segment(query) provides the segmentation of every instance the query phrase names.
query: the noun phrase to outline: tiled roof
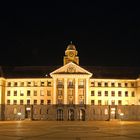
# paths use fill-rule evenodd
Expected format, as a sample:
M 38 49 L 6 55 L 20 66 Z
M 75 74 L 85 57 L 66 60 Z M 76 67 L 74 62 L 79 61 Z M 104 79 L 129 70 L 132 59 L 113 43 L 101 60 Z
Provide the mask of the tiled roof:
M 62 66 L 18 66 L 12 67 L 14 66 L 9 67 L 3 66 L 5 67 L 0 67 L 0 75 L 1 77 L 10 78 L 42 78 L 47 76 L 47 77 L 51 76 L 49 74 L 53 71 Z M 92 66 L 80 66 L 83 68 L 87 70 L 92 73 L 93 73 L 93 78 L 108 78 L 115 79 L 113 78 L 120 79 L 135 79 L 139 77 L 140 71 L 140 67 L 110 67 Z

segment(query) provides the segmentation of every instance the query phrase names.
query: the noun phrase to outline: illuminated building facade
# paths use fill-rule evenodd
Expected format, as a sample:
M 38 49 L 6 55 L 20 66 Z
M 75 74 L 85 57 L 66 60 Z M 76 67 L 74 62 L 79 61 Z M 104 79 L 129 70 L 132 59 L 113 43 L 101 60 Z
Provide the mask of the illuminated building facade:
M 75 45 L 71 44 L 67 46 L 63 62 L 65 64 L 62 66 L 36 66 L 4 67 L 0 67 L 0 120 L 22 120 L 26 119 L 39 120 L 108 120 L 112 119 L 135 120 L 140 120 L 140 80 L 139 76 L 140 72 L 140 68 L 112 67 L 81 66 L 79 64 L 79 60 L 78 53 L 76 49 Z

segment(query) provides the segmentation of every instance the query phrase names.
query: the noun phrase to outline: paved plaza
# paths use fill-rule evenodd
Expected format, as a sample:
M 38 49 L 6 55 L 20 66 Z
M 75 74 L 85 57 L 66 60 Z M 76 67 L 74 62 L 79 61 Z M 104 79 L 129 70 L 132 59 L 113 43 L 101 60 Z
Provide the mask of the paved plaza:
M 0 124 L 0 140 L 139 140 L 140 138 L 140 122 L 132 121 L 129 122 L 125 121 L 1 121 Z

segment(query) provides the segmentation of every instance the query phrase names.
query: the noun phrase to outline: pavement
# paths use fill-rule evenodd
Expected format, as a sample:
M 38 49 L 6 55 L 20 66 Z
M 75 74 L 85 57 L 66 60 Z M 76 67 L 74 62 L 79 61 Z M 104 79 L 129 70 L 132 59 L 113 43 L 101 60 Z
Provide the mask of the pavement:
M 31 121 L 27 120 L 29 121 L 0 121 L 0 140 L 140 140 L 140 121 Z

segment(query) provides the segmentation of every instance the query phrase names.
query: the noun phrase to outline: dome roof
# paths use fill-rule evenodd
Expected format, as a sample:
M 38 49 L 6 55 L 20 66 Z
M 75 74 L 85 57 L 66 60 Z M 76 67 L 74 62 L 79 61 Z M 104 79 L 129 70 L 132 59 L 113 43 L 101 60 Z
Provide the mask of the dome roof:
M 75 45 L 71 44 L 70 43 L 67 47 L 67 50 L 76 50 L 76 49 Z

